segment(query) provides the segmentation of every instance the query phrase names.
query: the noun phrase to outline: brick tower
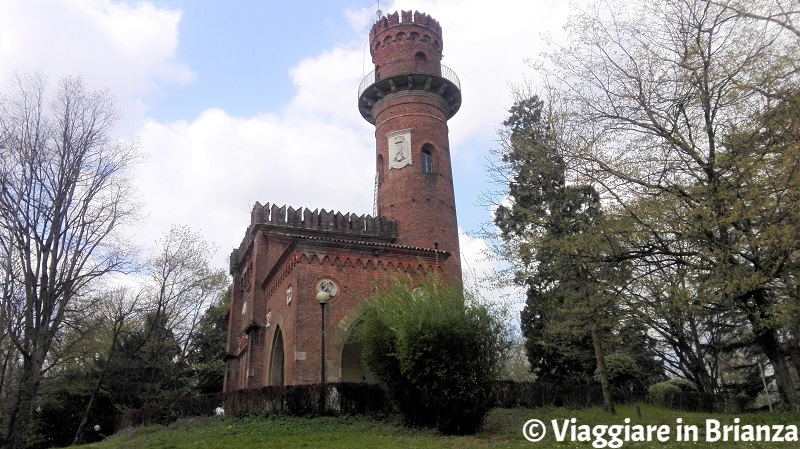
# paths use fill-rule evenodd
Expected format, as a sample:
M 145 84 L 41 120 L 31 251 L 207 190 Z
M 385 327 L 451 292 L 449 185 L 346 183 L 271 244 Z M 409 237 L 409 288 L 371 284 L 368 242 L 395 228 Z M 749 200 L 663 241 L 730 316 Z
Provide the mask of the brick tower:
M 371 51 L 376 68 L 359 87 L 359 108 L 364 118 L 376 126 L 377 156 L 376 216 L 255 203 L 242 243 L 230 255 L 230 272 L 233 278 L 224 388 L 227 392 L 271 386 L 335 382 L 375 382 L 363 361 L 360 342 L 352 338 L 361 316 L 362 301 L 374 294 L 376 284 L 402 277 L 420 278 L 434 272 L 456 281 L 461 281 L 458 237 L 447 123 L 459 108 L 461 99 L 459 81 L 453 72 L 440 64 L 442 47 L 441 26 L 427 14 L 404 12 L 382 17 L 370 31 Z M 231 395 L 225 410 L 236 415 L 236 399 Z M 323 290 L 331 299 L 322 307 L 315 298 Z
M 377 156 L 376 197 L 377 215 L 396 221 L 398 228 L 397 244 L 449 252 L 452 256 L 447 265 L 448 277 L 461 281 L 459 243 L 447 122 L 459 109 L 461 102 L 460 82 L 454 72 L 440 63 L 442 56 L 442 33 L 440 24 L 429 15 L 417 12 L 401 11 L 383 17 L 373 25 L 370 34 L 370 50 L 375 70 L 363 80 L 359 88 L 359 109 L 363 117 L 375 126 Z

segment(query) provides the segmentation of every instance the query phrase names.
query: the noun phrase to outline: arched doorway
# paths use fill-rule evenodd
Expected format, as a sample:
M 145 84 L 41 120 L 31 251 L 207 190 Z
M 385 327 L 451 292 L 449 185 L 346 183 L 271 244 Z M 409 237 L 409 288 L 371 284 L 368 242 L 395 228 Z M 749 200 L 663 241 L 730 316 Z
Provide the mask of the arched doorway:
M 351 328 L 346 339 L 342 349 L 341 360 L 341 382 L 356 382 L 375 383 L 377 380 L 372 372 L 367 368 L 362 355 L 362 343 L 358 340 L 356 330 L 358 323 Z
M 269 385 L 278 386 L 284 386 L 284 346 L 281 329 L 277 326 L 271 350 L 269 380 Z

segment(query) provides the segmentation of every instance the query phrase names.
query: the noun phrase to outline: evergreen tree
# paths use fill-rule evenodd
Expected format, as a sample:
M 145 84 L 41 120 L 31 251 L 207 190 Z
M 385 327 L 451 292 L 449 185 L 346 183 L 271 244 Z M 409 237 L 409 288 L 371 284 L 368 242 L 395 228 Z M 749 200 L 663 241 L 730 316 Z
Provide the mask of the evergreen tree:
M 231 291 L 229 287 L 226 293 L 207 309 L 200 321 L 197 332 L 193 341 L 189 361 L 191 365 L 193 380 L 193 388 L 196 393 L 202 394 L 217 393 L 222 391 L 224 380 L 224 357 L 226 353 L 228 322 L 228 310 L 230 306 Z
M 152 314 L 147 316 L 143 328 L 129 334 L 124 337 L 114 358 L 110 359 L 108 368 L 109 372 L 106 376 L 106 389 L 110 394 L 117 409 L 136 409 L 148 404 L 168 404 L 188 394 L 187 368 L 181 362 L 180 355 L 182 351 L 174 335 L 166 326 L 166 321 Z
M 545 114 L 544 104 L 537 96 L 516 101 L 504 123 L 502 160 L 510 177 L 507 202 L 496 209 L 495 222 L 505 242 L 512 248 L 511 256 L 519 257 L 524 268 L 517 271 L 517 281 L 527 287 L 528 297 L 522 315 L 522 331 L 527 340 L 528 356 L 534 373 L 540 380 L 568 384 L 593 382 L 596 376 L 603 389 L 605 407 L 612 412 L 611 387 L 605 361 L 606 346 L 617 355 L 615 361 L 623 360 L 621 340 L 610 338 L 613 331 L 622 329 L 617 304 L 619 293 L 626 280 L 625 267 L 617 256 L 622 253 L 610 228 L 614 224 L 604 218 L 599 195 L 592 186 L 567 182 L 567 167 L 557 145 L 558 138 Z M 625 337 L 635 336 L 641 341 L 640 332 Z M 620 381 L 627 377 L 618 375 Z

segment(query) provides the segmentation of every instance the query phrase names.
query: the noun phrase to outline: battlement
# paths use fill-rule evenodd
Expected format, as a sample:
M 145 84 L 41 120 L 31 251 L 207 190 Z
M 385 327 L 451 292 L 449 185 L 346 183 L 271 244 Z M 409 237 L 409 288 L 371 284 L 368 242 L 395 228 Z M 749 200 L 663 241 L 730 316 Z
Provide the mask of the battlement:
M 412 10 L 396 12 L 383 16 L 374 24 L 369 34 L 370 43 L 377 35 L 386 29 L 393 26 L 404 24 L 404 25 L 413 24 L 419 25 L 430 29 L 441 38 L 442 31 L 440 23 L 428 14 L 415 11 L 412 16 Z
M 290 206 L 262 205 L 257 201 L 251 212 L 251 222 L 238 249 L 234 249 L 231 258 L 231 271 L 238 265 L 252 238 L 253 231 L 257 226 L 264 225 L 289 230 L 334 234 L 339 237 L 346 235 L 351 238 L 368 237 L 372 240 L 394 240 L 397 236 L 397 228 L 396 221 L 390 220 L 385 217 L 373 217 L 369 215 L 344 214 L 336 211 L 316 210 L 312 211 L 307 208 L 301 208 L 295 209 Z
M 264 224 L 278 225 L 286 227 L 330 231 L 341 233 L 392 238 L 396 237 L 396 223 L 384 217 L 372 217 L 368 215 L 344 214 L 335 211 L 317 210 L 312 211 L 307 208 L 301 208 L 295 209 L 290 206 L 280 206 L 267 204 L 263 206 L 258 202 L 254 205 L 251 215 L 251 225 Z

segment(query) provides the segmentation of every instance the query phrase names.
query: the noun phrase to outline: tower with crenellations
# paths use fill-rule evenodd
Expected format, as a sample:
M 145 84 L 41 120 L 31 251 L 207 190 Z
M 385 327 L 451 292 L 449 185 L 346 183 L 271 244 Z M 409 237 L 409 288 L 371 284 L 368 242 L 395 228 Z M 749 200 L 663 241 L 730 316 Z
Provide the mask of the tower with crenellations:
M 360 344 L 351 337 L 359 321 L 361 301 L 373 294 L 376 283 L 403 276 L 419 277 L 436 272 L 449 282 L 461 282 L 458 235 L 447 121 L 458 111 L 461 103 L 461 88 L 456 73 L 442 65 L 442 30 L 438 22 L 425 13 L 406 11 L 382 16 L 369 32 L 370 50 L 376 69 L 364 78 L 358 90 L 358 109 L 365 119 L 376 126 L 376 209 L 371 216 L 255 203 L 242 244 L 231 253 L 230 270 L 233 280 L 226 359 L 225 391 L 280 385 L 318 383 L 324 363 L 327 382 L 370 382 L 375 380 L 362 361 Z M 320 307 L 315 298 L 322 289 L 332 297 L 325 307 L 325 358 L 320 348 Z
M 443 43 L 441 25 L 429 15 L 417 12 L 401 11 L 382 17 L 370 30 L 370 50 L 375 70 L 363 80 L 359 88 L 359 110 L 365 119 L 375 125 L 376 151 L 377 214 L 398 222 L 398 243 L 441 250 L 455 255 L 448 266 L 448 274 L 455 279 L 461 279 L 457 222 L 447 121 L 460 109 L 461 91 L 458 78 L 452 70 L 441 64 Z

